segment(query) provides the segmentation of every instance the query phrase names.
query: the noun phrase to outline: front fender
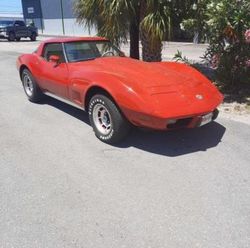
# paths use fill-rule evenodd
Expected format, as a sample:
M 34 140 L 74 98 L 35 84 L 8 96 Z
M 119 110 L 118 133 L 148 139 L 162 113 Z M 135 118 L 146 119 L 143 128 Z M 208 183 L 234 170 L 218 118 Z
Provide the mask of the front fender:
M 103 72 L 97 72 L 93 73 L 89 72 L 82 75 L 78 75 L 72 78 L 70 85 L 72 93 L 71 92 L 72 97 L 77 91 L 81 96 L 82 101 L 82 105 L 85 101 L 86 96 L 89 90 L 94 87 L 99 87 L 106 91 L 110 94 L 124 114 L 126 115 L 126 110 L 138 112 L 145 112 L 149 114 L 152 113 L 153 109 L 150 103 L 148 94 L 144 90 L 140 88 L 136 88 L 133 84 L 133 82 L 129 82 L 125 79 L 109 73 Z

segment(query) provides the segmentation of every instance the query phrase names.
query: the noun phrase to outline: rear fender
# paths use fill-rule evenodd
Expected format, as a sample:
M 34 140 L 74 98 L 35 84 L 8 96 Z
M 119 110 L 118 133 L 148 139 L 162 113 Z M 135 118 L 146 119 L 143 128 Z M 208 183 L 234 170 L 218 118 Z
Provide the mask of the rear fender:
M 31 72 L 35 79 L 36 77 L 36 72 L 38 69 L 38 58 L 35 58 L 37 57 L 33 55 L 35 54 L 26 54 L 19 56 L 16 62 L 16 66 L 20 76 L 21 77 L 22 70 L 25 68 L 26 68 Z

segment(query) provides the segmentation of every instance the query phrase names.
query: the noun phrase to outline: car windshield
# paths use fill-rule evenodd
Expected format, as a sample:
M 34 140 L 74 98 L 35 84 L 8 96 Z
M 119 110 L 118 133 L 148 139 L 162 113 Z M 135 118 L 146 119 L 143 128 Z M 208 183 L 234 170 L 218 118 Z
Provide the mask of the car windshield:
M 13 24 L 13 21 L 3 20 L 1 20 L 0 23 L 0 27 L 5 27 L 9 26 Z
M 68 62 L 75 62 L 89 60 L 95 59 L 100 57 L 121 56 L 122 56 L 122 52 L 108 41 L 77 41 L 75 42 L 68 42 L 64 44 L 65 48 L 66 55 L 68 60 Z

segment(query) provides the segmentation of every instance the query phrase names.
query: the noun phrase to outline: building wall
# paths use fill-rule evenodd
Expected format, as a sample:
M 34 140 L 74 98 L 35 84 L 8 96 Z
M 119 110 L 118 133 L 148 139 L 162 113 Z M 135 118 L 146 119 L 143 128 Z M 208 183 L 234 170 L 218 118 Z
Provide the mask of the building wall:
M 65 35 L 69 35 L 76 36 L 80 35 L 83 36 L 91 36 L 96 35 L 97 32 L 93 28 L 89 33 L 89 30 L 85 27 L 76 23 L 76 19 L 70 18 L 72 19 L 67 18 L 69 19 L 64 19 L 64 31 Z M 44 26 L 44 30 L 43 32 L 44 34 L 53 35 L 63 35 L 63 30 L 62 19 L 44 19 L 43 22 Z
M 84 27 L 83 25 L 79 25 L 76 21 L 73 10 L 73 0 L 22 0 L 24 17 L 28 21 L 33 20 L 35 24 L 38 28 L 40 33 L 52 35 L 63 35 L 88 36 L 97 34 L 95 29 L 93 29 L 89 32 L 88 28 Z M 32 7 L 34 9 L 34 13 L 29 13 L 28 8 Z
M 62 3 L 63 14 L 64 18 L 75 18 L 73 12 L 73 1 L 71 0 L 40 0 L 44 19 L 62 19 L 61 4 Z
M 43 28 L 42 16 L 42 12 L 40 2 L 40 0 L 22 0 L 22 5 L 24 18 L 27 24 L 28 24 L 32 21 L 33 21 L 36 27 L 40 30 L 44 29 Z
M 42 16 L 40 1 L 41 0 L 22 0 L 22 5 L 24 18 L 26 19 L 30 19 L 41 18 Z M 53 1 L 55 0 L 51 0 Z M 30 9 L 31 8 L 33 9 Z

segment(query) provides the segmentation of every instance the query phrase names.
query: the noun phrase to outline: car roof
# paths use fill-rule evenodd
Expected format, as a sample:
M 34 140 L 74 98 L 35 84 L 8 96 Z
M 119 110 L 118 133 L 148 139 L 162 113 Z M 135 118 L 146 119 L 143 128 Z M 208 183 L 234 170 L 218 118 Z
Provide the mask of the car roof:
M 46 43 L 65 43 L 69 42 L 86 41 L 108 41 L 108 39 L 101 37 L 57 37 L 59 38 L 55 38 L 49 39 L 43 42 Z

